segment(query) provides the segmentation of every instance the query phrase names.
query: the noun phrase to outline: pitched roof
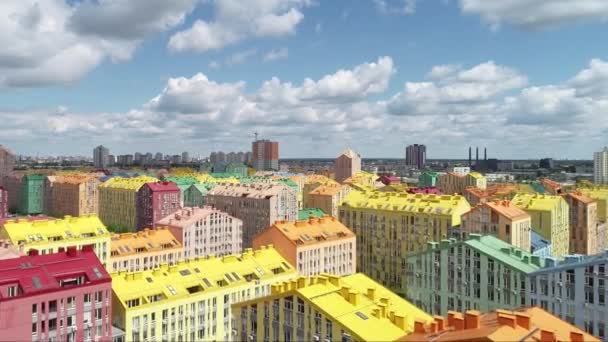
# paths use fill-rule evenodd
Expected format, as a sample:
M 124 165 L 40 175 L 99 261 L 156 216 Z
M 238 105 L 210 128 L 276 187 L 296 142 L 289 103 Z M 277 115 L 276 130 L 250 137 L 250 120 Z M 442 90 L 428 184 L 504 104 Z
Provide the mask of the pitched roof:
M 351 238 L 355 237 L 354 233 L 340 222 L 334 217 L 326 216 L 319 218 L 313 216 L 306 220 L 292 222 L 284 221 L 278 221 L 268 228 L 277 231 L 291 241 L 294 245 L 309 245 L 342 239 Z M 258 234 L 266 234 L 265 230 Z

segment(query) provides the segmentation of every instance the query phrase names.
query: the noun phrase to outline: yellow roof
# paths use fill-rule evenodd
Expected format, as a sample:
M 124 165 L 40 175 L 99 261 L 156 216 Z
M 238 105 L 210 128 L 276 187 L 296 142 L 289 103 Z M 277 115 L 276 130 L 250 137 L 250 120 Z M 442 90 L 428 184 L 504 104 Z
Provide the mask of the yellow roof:
M 560 201 L 564 201 L 563 197 L 550 195 L 532 194 L 518 194 L 512 199 L 511 203 L 520 208 L 525 210 L 542 211 L 551 211 L 558 205 Z
M 99 187 L 101 188 L 124 189 L 129 190 L 138 191 L 144 184 L 152 182 L 156 182 L 159 180 L 155 178 L 147 176 L 140 176 L 131 178 L 114 177 L 99 185 Z
M 321 185 L 317 187 L 313 190 L 309 192 L 309 195 L 316 195 L 333 196 L 339 193 L 344 190 L 344 186 L 337 184 L 324 184 L 326 185 Z
M 175 237 L 167 227 L 161 227 L 163 228 L 141 230 L 136 233 L 130 233 L 116 234 L 112 237 L 110 249 L 112 256 L 121 256 L 152 252 L 156 251 L 172 249 L 178 249 L 183 248 L 181 243 L 177 241 Z
M 486 177 L 481 174 L 477 172 L 470 172 L 468 175 L 474 178 L 479 179 L 485 178 Z
M 114 294 L 123 306 L 127 307 L 126 302 L 130 300 L 139 299 L 140 306 L 153 305 L 148 298 L 152 296 L 158 296 L 159 301 L 180 299 L 220 290 L 225 291 L 227 288 L 241 286 L 257 279 L 266 279 L 270 280 L 279 276 L 296 275 L 296 271 L 273 247 L 263 247 L 255 252 L 248 248 L 242 255 L 233 255 L 222 257 L 209 256 L 204 258 L 197 258 L 186 261 L 180 261 L 177 265 L 171 266 L 164 264 L 158 269 L 132 273 L 121 272 L 112 274 L 112 286 Z
M 4 229 L 9 239 L 16 245 L 23 243 L 28 246 L 45 244 L 52 242 L 66 240 L 77 240 L 96 237 L 109 237 L 112 235 L 96 215 L 86 215 L 88 216 L 73 217 L 67 216 L 63 219 L 50 219 L 30 221 L 24 220 L 8 220 L 4 225 Z
M 321 218 L 311 217 L 307 220 L 291 222 L 285 221 L 278 221 L 266 229 L 275 229 L 285 236 L 295 244 L 299 245 L 321 243 L 330 240 L 335 240 L 354 237 L 355 235 L 345 226 L 334 217 L 325 216 Z M 259 233 L 264 235 L 264 232 Z

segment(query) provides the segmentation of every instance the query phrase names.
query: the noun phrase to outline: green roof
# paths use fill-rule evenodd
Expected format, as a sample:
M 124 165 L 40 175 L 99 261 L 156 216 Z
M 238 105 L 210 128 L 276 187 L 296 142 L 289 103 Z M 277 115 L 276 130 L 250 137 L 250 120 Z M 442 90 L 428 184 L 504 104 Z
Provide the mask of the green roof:
M 224 172 L 222 173 L 212 173 L 210 174 L 212 177 L 221 179 L 224 178 L 229 178 L 233 177 L 236 178 L 240 178 L 242 175 L 239 173 L 228 173 Z
M 307 220 L 311 217 L 321 217 L 325 216 L 325 214 L 321 209 L 317 208 L 309 208 L 307 209 L 303 209 L 298 211 L 298 220 Z
M 196 183 L 197 182 L 196 178 L 188 176 L 184 177 L 165 177 L 164 179 L 167 181 L 173 182 L 179 186 L 182 185 L 191 185 Z
M 538 270 L 544 266 L 544 258 L 534 256 L 534 258 L 538 258 L 539 262 L 539 266 L 529 263 L 533 256 L 533 255 L 491 235 L 486 235 L 478 238 L 474 237 L 463 242 L 472 248 L 516 269 L 521 272 L 528 273 Z M 524 261 L 527 258 L 528 262 Z
M 290 179 L 286 178 L 283 178 L 279 180 L 279 181 L 293 188 L 297 188 L 298 187 L 297 184 Z
M 216 185 L 217 184 L 207 183 L 199 183 L 191 185 L 191 187 L 195 187 L 200 193 L 204 195 Z

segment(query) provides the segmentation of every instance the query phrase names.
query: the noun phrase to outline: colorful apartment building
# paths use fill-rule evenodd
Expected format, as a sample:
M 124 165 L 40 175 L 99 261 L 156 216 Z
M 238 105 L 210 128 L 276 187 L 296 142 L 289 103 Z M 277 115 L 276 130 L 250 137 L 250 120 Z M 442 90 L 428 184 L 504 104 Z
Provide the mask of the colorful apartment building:
M 406 271 L 407 283 L 407 298 L 427 313 L 445 315 L 450 310 L 462 312 L 469 309 L 479 310 L 485 312 L 503 308 L 518 308 L 526 303 L 527 290 L 525 284 L 528 275 L 544 266 L 544 259 L 517 248 L 491 235 L 483 236 L 471 233 L 468 240 L 451 239 L 428 243 L 429 248 L 425 251 L 410 255 L 407 259 Z
M 189 186 L 185 191 L 184 203 L 184 207 L 201 207 L 205 206 L 205 198 L 207 194 L 216 184 L 214 183 L 197 183 Z
M 545 239 L 537 233 L 531 230 L 531 246 L 530 250 L 532 254 L 537 256 L 544 257 L 552 257 L 552 249 L 550 241 Z
M 190 176 L 185 176 L 179 177 L 173 176 L 175 177 L 164 177 L 164 181 L 172 182 L 176 184 L 180 191 L 181 206 L 191 206 L 186 203 L 187 190 L 194 184 L 198 183 L 197 178 Z
M 278 221 L 254 237 L 253 242 L 253 249 L 266 245 L 273 245 L 281 255 L 297 268 L 298 274 L 307 276 L 328 273 L 338 275 L 344 275 L 356 273 L 356 237 L 351 231 L 334 217 L 325 216 L 321 218 L 312 217 L 305 221 L 290 222 L 286 221 Z
M 98 178 L 93 175 L 84 174 L 80 175 L 55 175 L 47 176 L 44 185 L 44 213 L 55 217 L 72 216 L 97 215 L 99 210 L 98 201 L 98 187 L 101 182 Z
M 408 193 L 415 194 L 419 194 L 417 193 L 424 194 L 429 194 L 440 195 L 444 194 L 436 187 L 434 186 L 431 186 L 427 187 L 415 187 L 409 188 L 406 190 Z
M 338 207 L 347 196 L 351 189 L 348 185 L 333 184 L 335 185 L 320 185 L 308 193 L 305 200 L 304 205 L 305 208 L 318 208 L 330 215 L 336 217 L 338 216 Z
M 362 171 L 361 170 L 361 156 L 349 148 L 344 150 L 341 155 L 337 157 L 334 163 L 335 180 L 339 183 L 343 183 L 347 179 Z
M 186 261 L 181 261 L 175 266 L 163 265 L 158 269 L 132 273 L 112 273 L 113 305 L 113 322 L 119 328 L 125 331 L 127 341 L 163 340 L 168 341 L 234 341 L 231 304 L 261 297 L 270 294 L 271 284 L 290 280 L 298 276 L 295 270 L 274 248 L 265 248 L 255 251 L 248 249 L 242 254 L 219 257 L 212 256 Z
M 518 191 L 518 187 L 514 184 L 498 183 L 490 183 L 483 190 L 473 186 L 466 187 L 463 195 L 472 206 L 490 201 L 499 200 L 511 200 Z
M 561 196 L 568 202 L 569 212 L 569 254 L 576 254 L 591 255 L 603 252 L 605 247 L 604 242 L 606 233 L 604 229 L 605 225 L 600 225 L 597 218 L 597 201 L 584 195 L 580 192 L 575 191 Z
M 137 201 L 136 213 L 137 215 L 137 224 L 136 226 L 138 230 L 151 227 L 156 227 L 155 223 L 159 220 L 177 211 L 181 206 L 180 191 L 176 184 L 171 182 L 156 182 L 144 184 L 139 190 L 136 197 Z
M 318 175 L 306 175 L 306 181 L 302 188 L 302 204 L 299 208 L 306 208 L 306 203 L 309 201 L 308 198 L 310 192 L 323 185 L 335 186 L 339 186 L 340 184 L 324 176 Z
M 207 204 L 227 213 L 243 221 L 243 248 L 252 246 L 253 236 L 275 222 L 280 220 L 293 221 L 297 219 L 298 212 L 297 197 L 296 193 L 287 185 L 280 183 L 272 183 L 268 184 L 260 183 L 254 183 L 252 184 L 222 184 L 218 185 L 208 192 L 206 199 Z
M 319 218 L 326 215 L 321 209 L 317 208 L 308 208 L 306 209 L 302 209 L 298 211 L 298 220 L 301 221 L 306 221 L 310 219 L 308 218 L 315 217 Z
M 364 192 L 352 191 L 339 208 L 339 219 L 343 224 L 354 232 L 357 237 L 357 270 L 365 273 L 399 294 L 405 294 L 405 278 L 403 274 L 405 267 L 407 254 L 426 249 L 428 240 L 441 240 L 447 238 L 449 234 L 461 224 L 461 215 L 470 210 L 470 206 L 462 196 L 395 193 Z
M 497 200 L 499 201 L 487 202 L 477 205 L 462 216 L 462 223 L 459 230 L 461 234 L 460 237 L 465 238 L 471 233 L 485 235 L 492 235 L 516 247 L 526 251 L 531 251 L 531 218 L 529 214 L 505 200 Z
M 38 255 L 33 249 L 29 255 L 0 261 L 0 340 L 5 341 L 112 341 L 112 303 L 110 299 L 112 292 L 110 277 L 90 247 L 85 247 L 81 252 L 70 246 L 67 250 L 45 255 Z
M 235 334 L 233 340 L 244 341 L 396 341 L 401 337 L 413 332 L 416 320 L 426 323 L 432 322 L 432 317 L 402 298 L 393 293 L 362 273 L 347 276 L 323 275 L 310 278 L 300 277 L 291 281 L 273 285 L 268 296 L 239 303 L 232 304 Z
M 5 221 L 0 230 L 0 237 L 11 241 L 11 243 L 25 252 L 35 248 L 41 255 L 56 253 L 61 249 L 65 249 L 71 246 L 76 246 L 79 250 L 88 245 L 92 245 L 95 252 L 103 265 L 107 265 L 109 254 L 111 235 L 96 215 L 89 215 L 88 216 L 72 217 L 67 216 L 62 219 L 47 218 L 45 219 L 14 219 Z
M 461 174 L 452 172 L 448 172 L 448 173 L 440 175 L 437 182 L 437 186 L 443 193 L 448 194 L 464 194 L 467 187 L 475 187 L 482 190 L 486 189 L 487 183 L 486 177 L 476 172 L 472 172 L 465 174 Z
M 4 187 L 0 186 L 0 218 L 3 218 L 8 217 L 8 209 L 9 205 L 8 192 Z
M 139 176 L 132 178 L 114 177 L 99 185 L 99 216 L 103 223 L 111 228 L 118 227 L 132 231 L 136 231 L 137 219 L 137 195 L 139 190 L 144 184 L 157 181 L 157 179 L 147 176 Z
M 550 241 L 552 245 L 552 252 L 554 257 L 561 257 L 569 254 L 569 224 L 570 224 L 568 203 L 562 197 L 557 196 L 534 194 L 518 194 L 513 199 L 511 203 L 525 211 L 531 216 L 532 222 L 532 228 L 544 238 Z
M 44 180 L 46 176 L 41 174 L 26 174 L 17 172 L 13 172 L 4 177 L 3 182 L 5 189 L 8 193 L 8 197 L 9 201 L 8 205 L 9 211 L 18 212 L 25 215 L 39 214 L 43 212 L 44 200 Z
M 584 195 L 593 199 L 597 201 L 597 218 L 600 223 L 608 223 L 608 186 L 601 187 L 597 185 L 596 187 L 586 188 L 580 188 L 576 190 L 580 192 Z
M 438 174 L 434 172 L 422 172 L 419 177 L 418 180 L 418 186 L 421 187 L 435 187 L 437 186 Z
M 183 258 L 190 259 L 207 256 L 212 254 L 218 256 L 241 253 L 243 249 L 242 244 L 242 239 L 243 221 L 226 213 L 210 207 L 187 207 L 163 218 L 157 222 L 157 226 L 167 226 L 182 245 L 184 249 Z
M 562 194 L 563 190 L 562 189 L 562 185 L 558 182 L 545 178 L 539 180 L 539 183 L 544 187 L 545 191 L 545 193 L 552 195 L 557 195 Z
M 399 340 L 405 342 L 422 342 L 426 341 L 443 342 L 451 341 L 472 342 L 484 341 L 489 342 L 522 341 L 556 342 L 560 341 L 581 342 L 600 342 L 601 340 L 579 329 L 538 307 L 520 308 L 515 311 L 499 309 L 486 313 L 482 313 L 476 310 L 468 310 L 463 314 L 459 312 L 448 312 L 447 317 L 435 316 L 432 324 L 426 324 L 422 321 L 415 322 L 414 333 L 406 336 Z
M 355 188 L 359 187 L 363 187 L 368 189 L 371 188 L 376 188 L 376 180 L 378 177 L 374 174 L 362 171 L 357 173 L 343 181 L 343 183 Z
M 10 240 L 2 239 L 0 239 L 0 260 L 2 260 L 16 258 L 20 257 L 24 255 L 24 253 L 11 243 Z
M 182 244 L 178 241 L 169 228 L 165 227 L 160 227 L 155 229 L 146 229 L 133 233 L 116 234 L 112 236 L 110 246 L 110 257 L 107 268 L 108 272 L 138 272 L 156 268 L 163 264 L 173 265 L 184 258 L 184 249 Z
M 24 175 L 22 172 L 11 172 L 11 173 L 4 175 L 2 179 L 2 184 L 4 188 L 8 194 L 8 211 L 14 213 L 19 212 L 21 204 L 22 179 Z

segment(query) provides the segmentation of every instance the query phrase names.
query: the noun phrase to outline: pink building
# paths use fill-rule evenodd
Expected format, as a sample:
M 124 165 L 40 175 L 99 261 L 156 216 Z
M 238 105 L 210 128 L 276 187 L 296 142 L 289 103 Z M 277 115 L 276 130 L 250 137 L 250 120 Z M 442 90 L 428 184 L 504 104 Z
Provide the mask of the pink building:
M 112 299 L 111 278 L 95 255 L 91 246 L 86 246 L 81 252 L 73 248 L 49 255 L 37 255 L 37 251 L 31 251 L 30 255 L 0 261 L 0 341 L 82 341 L 86 340 L 101 341 L 112 341 L 111 307 Z
M 413 194 L 419 194 L 417 193 L 424 194 L 431 194 L 440 195 L 443 193 L 436 187 L 415 187 L 413 188 L 409 188 L 406 192 Z
M 4 218 L 8 216 L 8 191 L 2 187 L 0 185 L 0 218 Z
M 147 183 L 139 189 L 137 196 L 137 229 L 151 228 L 155 227 L 154 223 L 166 216 L 176 212 L 180 207 L 180 199 L 181 201 L 180 191 L 176 184 L 172 182 L 157 182 L 153 183 Z
M 1 239 L 0 240 L 0 260 L 10 259 L 14 258 L 18 258 L 24 255 L 24 253 L 12 244 L 9 240 Z
M 345 180 L 353 176 L 357 173 L 361 171 L 361 158 L 359 154 L 350 149 L 346 149 L 335 161 L 334 165 L 335 179 L 337 182 L 341 183 Z

